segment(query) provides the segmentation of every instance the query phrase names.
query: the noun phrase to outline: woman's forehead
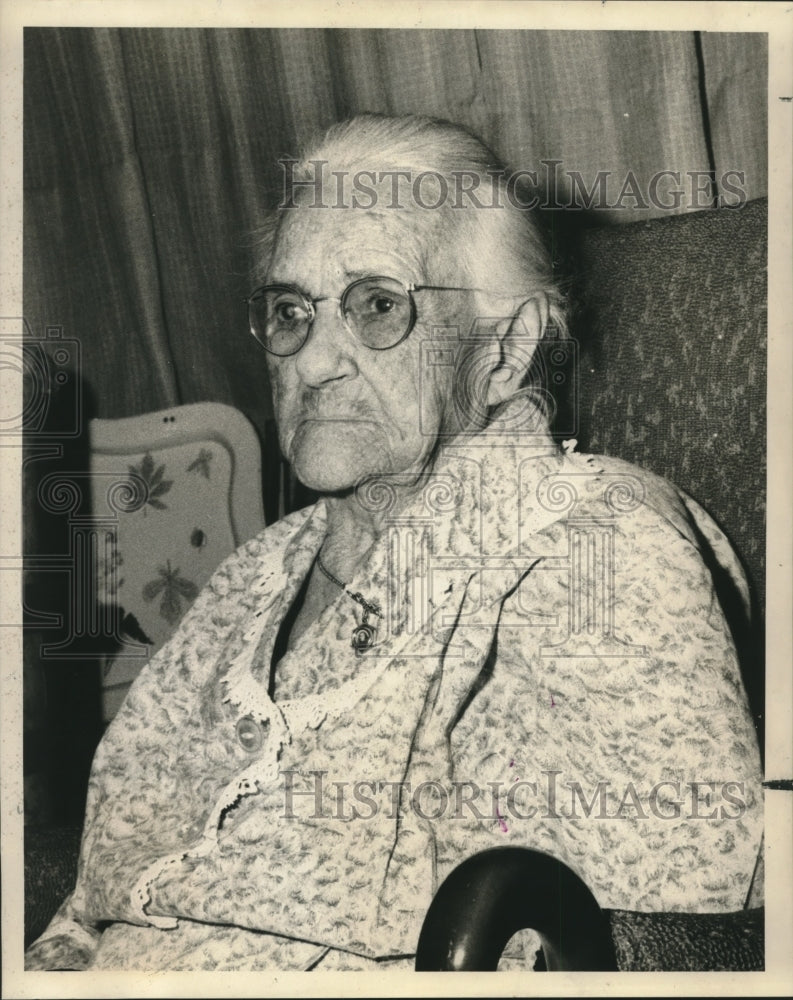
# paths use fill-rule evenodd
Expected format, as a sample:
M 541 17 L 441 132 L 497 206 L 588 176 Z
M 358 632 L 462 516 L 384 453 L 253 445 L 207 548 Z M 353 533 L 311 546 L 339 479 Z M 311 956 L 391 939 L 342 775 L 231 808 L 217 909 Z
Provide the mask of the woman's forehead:
M 305 206 L 287 211 L 279 228 L 268 276 L 268 282 L 300 283 L 315 294 L 326 288 L 309 287 L 328 281 L 356 278 L 368 274 L 386 274 L 406 282 L 427 280 L 424 254 L 419 227 L 414 215 L 403 210 L 385 208 L 375 212 L 348 208 L 337 211 Z

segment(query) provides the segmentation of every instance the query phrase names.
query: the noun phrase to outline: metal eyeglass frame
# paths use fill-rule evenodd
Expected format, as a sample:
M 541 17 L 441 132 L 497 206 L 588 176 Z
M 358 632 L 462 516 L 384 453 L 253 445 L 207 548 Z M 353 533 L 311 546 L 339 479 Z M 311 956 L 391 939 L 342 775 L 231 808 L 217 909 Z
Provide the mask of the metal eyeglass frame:
M 325 296 L 312 298 L 295 286 L 282 284 L 271 284 L 260 286 L 244 300 L 248 307 L 249 330 L 254 339 L 269 353 L 277 357 L 288 357 L 297 354 L 308 341 L 316 315 L 315 304 L 325 301 L 339 301 L 341 308 L 341 315 L 348 330 L 367 349 L 375 351 L 384 351 L 392 349 L 404 341 L 412 331 L 417 319 L 417 307 L 412 293 L 424 290 L 470 292 L 486 292 L 486 289 L 469 287 L 408 284 L 389 276 L 381 275 L 367 275 L 348 284 L 341 296 Z M 399 339 L 386 347 L 372 347 L 364 343 L 348 322 L 344 304 L 352 289 L 366 282 L 379 280 L 391 282 L 402 287 L 406 293 L 410 304 L 410 316 L 405 331 Z M 296 349 L 285 354 L 273 351 L 255 331 L 251 311 L 254 301 L 268 291 L 282 291 L 296 294 L 303 302 L 306 308 L 308 320 L 305 337 Z

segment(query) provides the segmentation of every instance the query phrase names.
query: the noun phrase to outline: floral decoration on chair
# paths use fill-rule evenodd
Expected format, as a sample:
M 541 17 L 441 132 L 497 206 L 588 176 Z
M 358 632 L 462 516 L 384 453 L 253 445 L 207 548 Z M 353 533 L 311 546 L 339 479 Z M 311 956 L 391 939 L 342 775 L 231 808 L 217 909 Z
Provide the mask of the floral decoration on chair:
M 199 471 L 205 478 L 210 479 L 210 463 L 213 457 L 212 451 L 206 448 L 201 448 L 198 455 L 187 467 L 187 472 L 195 471 Z
M 170 623 L 174 624 L 179 621 L 183 613 L 181 598 L 187 599 L 188 605 L 198 596 L 198 587 L 188 579 L 181 577 L 179 568 L 172 569 L 170 559 L 164 567 L 158 567 L 157 571 L 159 578 L 151 581 L 145 585 L 142 591 L 143 598 L 148 602 L 153 601 L 158 595 L 162 594 L 162 598 L 159 608 L 160 615 Z
M 138 466 L 128 466 L 130 474 L 139 477 L 145 482 L 146 492 L 143 504 L 143 512 L 145 517 L 147 505 L 159 510 L 165 510 L 169 507 L 159 498 L 170 491 L 174 481 L 164 479 L 165 467 L 164 463 L 156 467 L 152 455 L 147 452 Z

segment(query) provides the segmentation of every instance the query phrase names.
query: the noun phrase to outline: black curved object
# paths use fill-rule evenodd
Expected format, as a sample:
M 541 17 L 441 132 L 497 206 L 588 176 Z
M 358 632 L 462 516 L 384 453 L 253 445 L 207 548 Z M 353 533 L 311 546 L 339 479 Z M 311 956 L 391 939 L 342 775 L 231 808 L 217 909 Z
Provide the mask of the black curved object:
M 617 967 L 608 919 L 585 884 L 570 868 L 549 855 L 526 848 L 504 847 L 483 851 L 467 859 L 450 874 L 438 890 L 424 920 L 417 948 L 415 967 L 417 971 L 495 971 L 507 941 L 519 930 L 532 927 L 540 935 L 547 968 L 553 971 L 615 971 Z

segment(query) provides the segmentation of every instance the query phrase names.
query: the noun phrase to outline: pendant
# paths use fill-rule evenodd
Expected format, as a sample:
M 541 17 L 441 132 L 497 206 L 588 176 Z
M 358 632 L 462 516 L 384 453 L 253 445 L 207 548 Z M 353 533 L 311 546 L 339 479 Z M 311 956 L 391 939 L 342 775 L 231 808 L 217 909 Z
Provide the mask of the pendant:
M 357 655 L 361 655 L 374 644 L 377 627 L 369 624 L 369 614 L 373 613 L 379 617 L 383 616 L 377 605 L 365 601 L 359 593 L 353 596 L 364 608 L 361 624 L 355 627 L 353 631 L 351 644 Z
M 323 564 L 319 553 L 317 553 L 316 564 L 323 575 L 342 590 L 363 609 L 362 622 L 353 629 L 351 645 L 357 655 L 361 655 L 374 644 L 376 633 L 376 625 L 369 625 L 369 615 L 373 614 L 379 618 L 384 618 L 378 603 L 369 601 L 359 592 L 353 592 L 347 589 L 347 585 L 333 575 Z
M 353 629 L 351 645 L 357 655 L 361 655 L 373 645 L 376 632 L 374 627 L 365 622 Z

